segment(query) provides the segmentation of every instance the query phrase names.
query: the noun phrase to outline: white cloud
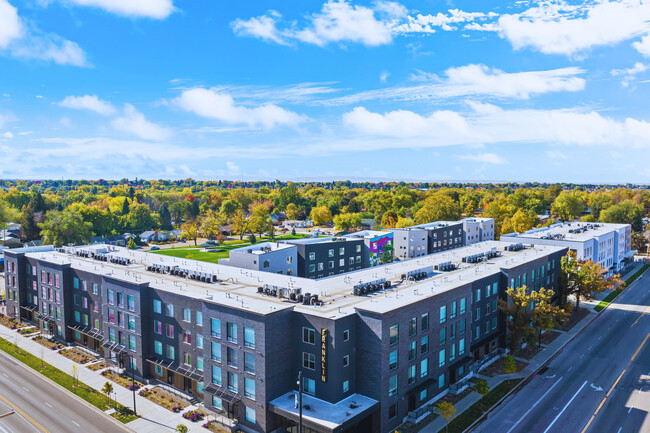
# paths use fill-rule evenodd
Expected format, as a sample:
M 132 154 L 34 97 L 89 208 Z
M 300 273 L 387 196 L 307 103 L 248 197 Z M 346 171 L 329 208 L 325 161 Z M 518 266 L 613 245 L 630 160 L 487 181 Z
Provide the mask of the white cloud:
M 147 120 L 143 114 L 138 111 L 135 107 L 130 104 L 125 104 L 123 114 L 123 116 L 116 118 L 111 122 L 111 126 L 115 129 L 124 132 L 132 134 L 142 139 L 159 141 L 164 140 L 170 136 L 171 136 L 171 130 L 151 122 Z
M 226 167 L 229 172 L 235 174 L 240 172 L 240 167 L 234 162 L 230 161 L 226 161 Z
M 507 161 L 500 156 L 494 153 L 479 153 L 477 154 L 472 154 L 460 155 L 458 156 L 460 159 L 474 161 L 491 164 L 505 164 Z
M 247 20 L 236 19 L 231 25 L 235 34 L 242 36 L 250 36 L 273 42 L 280 44 L 286 44 L 287 42 L 281 34 L 276 25 L 280 15 L 274 11 L 270 11 L 270 16 L 253 17 Z
M 23 31 L 23 27 L 16 8 L 10 4 L 7 0 L 0 0 L 0 49 L 4 49 L 8 47 L 11 41 L 22 37 Z
M 59 103 L 60 106 L 73 109 L 77 109 L 90 110 L 104 116 L 110 116 L 115 114 L 116 110 L 114 106 L 108 102 L 101 100 L 95 95 L 86 95 L 82 96 L 67 96 L 64 100 Z
M 8 139 L 12 139 L 14 138 L 14 134 L 12 132 L 8 131 L 4 132 L 6 133 L 0 134 L 1 137 Z
M 632 118 L 618 120 L 604 116 L 594 111 L 588 112 L 577 110 L 548 110 L 520 109 L 506 110 L 491 104 L 468 102 L 469 112 L 463 114 L 451 111 L 439 111 L 426 115 L 402 110 L 389 112 L 384 114 L 371 112 L 362 107 L 357 107 L 343 116 L 343 123 L 358 134 L 369 137 L 388 139 L 383 147 L 426 147 L 460 145 L 506 143 L 520 143 L 534 142 L 580 146 L 593 146 L 602 145 L 613 146 L 650 147 L 650 123 Z
M 182 92 L 180 96 L 173 101 L 182 109 L 204 117 L 218 120 L 230 124 L 246 124 L 252 127 L 259 126 L 267 128 L 284 125 L 289 126 L 295 126 L 307 119 L 306 117 L 272 104 L 266 104 L 250 108 L 241 105 L 237 105 L 230 94 L 215 89 L 193 88 Z
M 450 9 L 447 15 L 439 12 L 435 15 L 429 14 L 426 15 L 418 14 L 414 16 L 408 16 L 405 22 L 399 24 L 393 27 L 393 31 L 398 34 L 421 33 L 435 33 L 437 29 L 441 29 L 445 31 L 449 31 L 458 30 L 457 25 L 464 23 L 471 23 L 478 20 L 480 21 L 497 16 L 497 13 L 466 12 L 458 9 Z M 469 27 L 466 24 L 465 28 Z
M 632 46 L 640 53 L 645 57 L 650 57 L 650 35 L 646 35 L 642 37 L 640 41 L 637 41 L 633 42 Z
M 483 65 L 470 64 L 465 66 L 449 68 L 440 76 L 431 73 L 420 71 L 410 76 L 412 80 L 426 83 L 412 86 L 392 87 L 362 92 L 330 99 L 322 103 L 329 105 L 354 104 L 369 100 L 393 100 L 410 101 L 431 99 L 436 100 L 472 96 L 483 96 L 497 98 L 513 98 L 526 99 L 532 96 L 555 92 L 575 92 L 585 89 L 585 79 L 578 77 L 586 72 L 582 68 L 572 67 L 542 71 L 531 71 L 510 73 Z
M 390 75 L 391 74 L 387 71 L 382 71 L 380 74 L 380 78 L 379 76 L 381 83 L 386 82 Z
M 650 69 L 650 65 L 639 62 L 637 62 L 633 67 L 625 69 L 615 69 L 609 72 L 613 76 L 623 76 L 622 83 L 623 87 L 627 87 L 634 80 L 636 75 L 645 72 Z
M 86 6 L 99 8 L 111 13 L 118 15 L 138 18 L 141 17 L 157 19 L 163 19 L 168 17 L 175 9 L 172 0 L 66 0 L 70 3 L 79 6 Z
M 598 46 L 612 45 L 650 32 L 650 3 L 642 0 L 623 0 L 619 2 L 599 1 L 589 1 L 577 6 L 561 1 L 546 1 L 519 14 L 503 15 L 498 18 L 499 34 L 511 43 L 515 49 L 531 48 L 546 54 L 576 55 Z

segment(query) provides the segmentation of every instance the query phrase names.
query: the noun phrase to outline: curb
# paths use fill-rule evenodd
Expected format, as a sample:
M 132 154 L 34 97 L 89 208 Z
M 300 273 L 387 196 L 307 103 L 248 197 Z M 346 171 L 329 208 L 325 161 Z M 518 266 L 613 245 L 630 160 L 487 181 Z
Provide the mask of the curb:
M 484 413 L 473 423 L 469 427 L 462 432 L 464 433 L 469 433 L 474 429 L 495 409 L 505 401 L 509 397 L 517 392 L 533 378 L 540 370 L 557 357 L 564 348 L 574 339 L 609 307 L 618 296 L 617 296 L 600 311 L 596 313 L 590 321 L 577 332 L 559 348 L 544 362 L 535 370 L 526 377 L 503 397 Z M 645 273 L 644 271 L 632 284 L 639 280 Z
M 31 373 L 44 379 L 56 388 L 83 405 L 91 409 L 100 414 L 122 428 L 125 432 L 132 433 L 135 431 L 125 425 L 88 402 L 39 372 L 26 365 L 20 361 L 0 349 L 0 355 L 14 362 L 22 368 Z

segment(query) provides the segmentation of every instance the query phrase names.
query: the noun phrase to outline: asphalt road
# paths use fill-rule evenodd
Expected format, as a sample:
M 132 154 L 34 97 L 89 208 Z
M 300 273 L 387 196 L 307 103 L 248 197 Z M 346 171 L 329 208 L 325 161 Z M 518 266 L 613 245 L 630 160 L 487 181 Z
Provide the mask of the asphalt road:
M 53 386 L 52 382 L 40 375 L 27 370 L 16 361 L 3 352 L 0 353 L 0 433 L 70 433 L 112 433 L 131 432 L 131 430 L 118 423 L 104 417 L 98 409 L 90 408 L 71 397 L 66 393 Z M 13 410 L 13 414 L 2 416 Z
M 621 293 L 615 302 L 592 322 L 548 364 L 549 369 L 536 376 L 519 391 L 511 396 L 488 416 L 488 418 L 473 431 L 489 433 L 567 433 L 627 433 L 650 432 L 650 272 L 646 272 L 643 276 Z

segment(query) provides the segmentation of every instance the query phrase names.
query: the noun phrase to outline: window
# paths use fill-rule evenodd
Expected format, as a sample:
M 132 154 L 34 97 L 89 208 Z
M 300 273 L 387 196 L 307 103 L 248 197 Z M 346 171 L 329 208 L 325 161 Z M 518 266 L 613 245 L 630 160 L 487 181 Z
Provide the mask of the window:
M 416 341 L 411 341 L 410 343 L 409 341 L 408 356 L 409 361 L 415 359 L 416 355 Z
M 389 370 L 393 370 L 397 368 L 398 364 L 398 350 L 396 349 L 389 353 Z
M 392 345 L 397 344 L 399 340 L 398 331 L 398 325 L 395 325 L 390 327 L 389 332 L 389 344 Z
M 421 391 L 419 396 L 420 400 L 420 402 L 424 402 L 427 398 L 428 396 L 428 392 L 426 388 Z
M 251 378 L 246 377 L 244 380 L 244 396 L 250 399 L 255 400 L 255 380 Z
M 475 329 L 475 333 L 474 338 L 477 339 L 479 338 L 481 333 L 481 329 L 480 326 L 476 326 Z
M 446 343 L 446 327 L 441 327 L 439 333 L 439 344 L 442 345 Z
M 165 327 L 165 335 L 169 338 L 173 339 L 174 337 L 174 326 L 170 324 L 166 324 Z
M 474 297 L 473 302 L 477 302 L 481 300 L 481 291 L 480 289 L 476 289 L 474 293 Z
M 115 310 L 112 308 L 108 308 L 108 317 L 109 323 L 114 324 L 115 324 Z
M 136 337 L 133 335 L 129 335 L 129 349 L 133 351 L 136 351 Z
M 74 313 L 75 321 L 79 323 L 81 322 L 80 313 L 79 311 L 75 311 Z
M 80 285 L 80 280 L 76 277 L 74 277 L 73 282 L 74 289 L 79 289 Z M 51 284 L 51 281 L 49 281 L 49 284 Z M 45 282 L 44 280 L 43 282 Z
M 108 289 L 107 292 L 107 299 L 109 304 L 114 305 L 115 303 L 114 291 L 110 289 Z
M 211 358 L 217 362 L 221 363 L 222 361 L 222 357 L 221 353 L 222 353 L 221 349 L 221 345 L 220 343 L 212 342 L 211 345 Z
M 235 348 L 227 347 L 227 363 L 229 366 L 236 367 L 238 366 L 238 352 Z
M 237 343 L 237 324 L 229 322 L 227 322 L 227 340 L 230 342 Z
M 492 295 L 497 295 L 498 293 L 498 283 L 494 282 L 492 286 Z
M 454 339 L 455 339 L 456 333 L 456 323 L 452 323 L 449 328 L 450 332 L 449 333 L 449 339 L 450 341 Z
M 421 340 L 420 347 L 420 353 L 423 354 L 427 353 L 429 348 L 429 345 L 428 336 L 424 336 Z
M 310 260 L 315 260 L 315 252 L 310 252 L 309 255 L 309 260 L 312 261 Z
M 303 352 L 303 367 L 312 370 L 316 369 L 315 368 L 315 355 L 311 353 L 305 352 Z
M 463 335 L 465 333 L 466 329 L 466 319 L 464 318 L 458 322 L 459 324 L 459 335 Z
M 222 410 L 223 408 L 222 399 L 218 397 L 214 396 L 212 398 L 212 406 L 219 410 Z
M 228 383 L 228 389 L 234 392 L 238 392 L 238 374 L 233 372 L 228 372 L 227 375 L 228 380 L 227 385 Z
M 345 380 L 342 385 L 342 391 L 343 393 L 347 393 L 349 390 L 349 380 Z
M 340 247 L 339 250 L 339 255 L 344 255 L 345 253 L 345 249 L 344 247 Z
M 159 320 L 155 320 L 153 321 L 154 327 L 154 332 L 158 334 L 162 334 L 162 322 L 158 321 Z
M 92 289 L 92 293 L 95 295 L 97 295 L 99 293 L 99 289 L 98 285 L 99 284 L 93 283 Z
M 344 265 L 345 267 L 345 261 L 342 257 L 339 261 L 339 266 L 343 267 Z
M 203 316 L 201 311 L 197 311 L 196 314 L 196 322 L 197 326 L 203 326 Z
M 244 371 L 255 374 L 255 355 L 251 353 L 247 352 L 244 352 Z
M 343 333 L 343 341 L 348 341 L 349 339 L 350 333 L 349 335 L 349 330 L 344 330 Z
M 454 301 L 451 304 L 450 310 L 450 314 L 449 316 L 450 320 L 455 318 L 456 317 L 457 303 L 458 302 Z
M 89 316 L 87 314 L 83 314 L 82 317 L 82 322 L 86 327 L 89 323 Z
M 440 309 L 440 323 L 445 323 L 446 321 L 446 306 L 441 306 Z
M 394 395 L 397 393 L 398 389 L 398 375 L 394 375 L 389 378 L 389 389 L 388 391 L 389 397 Z
M 416 365 L 410 365 L 408 369 L 408 384 L 411 384 L 415 382 L 416 374 Z
M 211 318 L 211 333 L 213 337 L 221 338 L 221 329 L 220 320 L 215 318 Z
M 161 314 L 162 314 L 162 302 L 159 300 L 154 300 L 153 303 L 153 309 L 154 313 Z
M 389 405 L 388 415 L 389 419 L 392 419 L 396 417 L 398 412 L 398 404 L 396 403 L 390 406 Z
M 466 310 L 466 298 L 462 298 L 460 301 L 460 309 L 459 314 L 465 314 Z
M 450 347 L 450 351 L 449 360 L 451 363 L 454 359 L 455 361 L 456 353 L 456 346 L 457 345 L 453 344 Z
M 135 297 L 132 295 L 127 295 L 127 309 L 132 312 L 135 311 Z
M 346 367 L 350 364 L 349 355 L 345 355 L 343 358 L 343 366 Z
M 465 352 L 465 339 L 463 338 L 464 339 L 460 339 L 458 345 L 458 353 L 459 355 L 463 355 Z
M 174 315 L 174 308 L 173 304 L 166 304 L 166 315 L 169 317 L 173 317 Z
M 156 354 L 161 355 L 162 355 L 163 350 L 162 346 L 163 348 L 162 342 L 155 340 L 154 341 L 154 350 Z
M 252 328 L 248 327 L 244 327 L 244 346 L 250 348 L 255 348 L 255 330 Z
M 439 367 L 441 367 L 445 365 L 446 361 L 446 353 L 445 349 L 441 349 L 439 352 Z
M 439 389 L 440 389 L 444 388 L 446 380 L 445 379 L 445 375 L 444 373 L 439 376 L 438 383 Z
M 167 357 L 173 360 L 175 359 L 175 350 L 174 346 L 171 345 L 167 345 Z
M 303 391 L 306 393 L 310 395 L 315 395 L 315 380 L 313 379 L 308 378 L 304 378 L 303 383 Z
M 183 342 L 187 344 L 191 344 L 192 342 L 192 332 L 188 330 L 185 330 L 183 334 Z
M 420 364 L 420 376 L 422 377 L 426 377 L 424 376 L 428 375 L 428 359 L 423 359 Z
M 158 365 L 155 365 L 155 374 L 158 376 L 162 376 L 163 374 L 163 370 L 162 366 Z
M 203 371 L 204 369 L 204 360 L 202 356 L 197 356 L 197 368 L 199 371 Z
M 311 344 L 315 344 L 315 330 L 311 328 L 309 328 L 303 327 L 303 342 Z
M 497 328 L 497 318 L 495 317 L 494 316 L 491 320 L 491 324 L 492 330 L 498 329 Z
M 217 366 L 212 366 L 212 383 L 213 383 L 219 386 L 222 386 L 222 375 L 221 368 Z
M 197 334 L 196 337 L 196 347 L 199 348 L 203 348 L 203 335 L 201 334 Z
M 99 319 L 95 319 L 94 324 L 94 329 L 99 329 Z
M 429 326 L 429 315 L 428 313 L 424 313 L 421 317 L 421 330 L 424 331 L 428 330 Z
M 310 264 L 309 267 L 309 272 L 312 273 L 310 272 L 315 272 L 315 264 Z
M 474 320 L 476 321 L 480 319 L 481 316 L 480 312 L 481 314 L 481 309 L 479 308 L 478 307 L 475 311 Z
M 414 317 L 409 320 L 409 337 L 416 335 L 417 331 L 417 319 Z

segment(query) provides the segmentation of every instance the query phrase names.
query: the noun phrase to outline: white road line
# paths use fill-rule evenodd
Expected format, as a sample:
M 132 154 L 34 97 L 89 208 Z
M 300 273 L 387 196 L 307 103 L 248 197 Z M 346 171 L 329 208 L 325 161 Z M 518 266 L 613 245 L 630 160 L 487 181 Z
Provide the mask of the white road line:
M 589 346 L 588 350 L 591 350 L 593 346 L 594 345 L 590 346 Z
M 566 371 L 568 372 L 572 370 L 573 366 L 569 367 L 570 368 Z
M 80 424 L 79 424 L 73 420 L 72 419 L 72 423 L 79 427 L 80 427 Z
M 584 356 L 584 355 L 583 353 L 580 357 L 581 360 Z
M 569 401 L 546 429 L 543 433 L 547 433 L 551 428 L 555 422 L 556 422 L 566 409 L 572 402 L 578 394 L 584 387 L 588 382 L 587 379 L 578 390 L 572 397 Z
M 560 377 L 542 396 L 541 398 L 536 401 L 520 419 L 514 424 L 513 425 L 506 433 L 510 433 L 531 411 L 538 405 L 540 401 L 544 399 L 549 392 L 564 378 Z
M 30 390 L 25 387 L 22 387 L 22 390 L 23 388 L 26 392 L 30 392 L 28 391 Z
M 3 373 L 2 374 L 2 375 L 8 378 L 9 376 L 7 374 Z
M 52 408 L 53 406 L 47 402 L 44 403 L 49 407 Z

